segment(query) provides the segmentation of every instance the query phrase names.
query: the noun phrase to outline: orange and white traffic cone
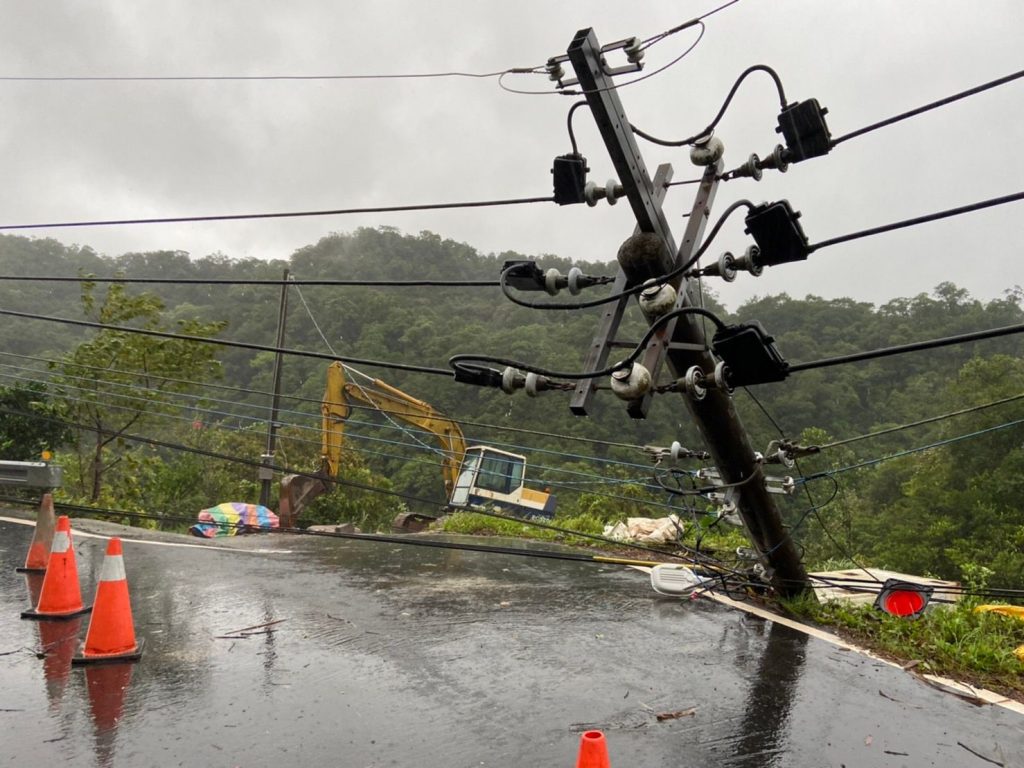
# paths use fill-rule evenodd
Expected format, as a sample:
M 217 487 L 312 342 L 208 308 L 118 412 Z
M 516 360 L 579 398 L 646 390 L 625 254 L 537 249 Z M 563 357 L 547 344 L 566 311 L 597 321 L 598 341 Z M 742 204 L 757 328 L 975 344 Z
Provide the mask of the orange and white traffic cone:
M 68 516 L 60 516 L 57 521 L 47 568 L 38 603 L 35 609 L 20 613 L 22 618 L 45 620 L 67 620 L 92 610 L 92 606 L 84 606 L 82 602 L 74 550 L 72 543 L 70 522 Z
M 580 746 L 577 761 L 577 768 L 610 768 L 610 762 L 604 735 L 601 731 L 594 730 L 584 732 L 581 737 Z
M 46 571 L 47 564 L 52 546 L 55 524 L 55 515 L 52 496 L 49 492 L 42 497 L 37 514 L 37 520 L 33 537 L 24 566 L 16 568 L 16 571 L 26 573 L 42 573 Z
M 109 541 L 97 588 L 93 613 L 81 652 L 72 659 L 73 664 L 104 662 L 135 661 L 141 657 L 143 640 L 136 641 L 127 582 L 123 559 L 121 539 L 114 537 Z

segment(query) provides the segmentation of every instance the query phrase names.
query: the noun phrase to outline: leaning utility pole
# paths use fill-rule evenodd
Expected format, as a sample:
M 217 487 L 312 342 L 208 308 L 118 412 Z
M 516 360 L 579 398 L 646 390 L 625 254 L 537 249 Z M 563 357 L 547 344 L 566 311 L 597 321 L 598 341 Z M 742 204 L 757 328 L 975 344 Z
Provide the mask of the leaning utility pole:
M 636 216 L 639 235 L 627 240 L 619 252 L 620 269 L 612 290 L 635 287 L 650 278 L 662 276 L 689 260 L 697 250 L 706 225 L 722 169 L 721 159 L 710 164 L 703 175 L 682 243 L 678 251 L 661 205 L 664 190 L 653 186 L 596 36 L 590 28 L 577 32 L 563 60 L 570 62 L 603 138 L 625 194 Z M 770 568 L 770 582 L 780 594 L 791 595 L 808 590 L 809 580 L 796 548 L 765 485 L 763 472 L 729 395 L 720 388 L 710 388 L 701 400 L 684 393 L 683 397 L 713 457 L 724 485 L 732 485 L 748 536 Z M 661 326 L 638 362 L 648 370 L 654 383 L 665 359 L 673 376 L 680 380 L 694 365 L 710 377 L 715 368 L 701 325 L 693 315 L 683 315 Z M 622 344 L 613 339 L 628 300 L 623 299 L 606 309 L 587 358 L 586 370 L 597 370 L 605 366 L 610 348 Z M 681 275 L 670 282 L 677 291 L 676 309 L 693 305 L 693 283 Z M 577 415 L 585 414 L 593 392 L 592 380 L 579 384 L 570 407 Z M 651 399 L 650 392 L 629 404 L 629 414 L 635 418 L 645 418 Z M 659 185 L 669 176 L 659 168 Z

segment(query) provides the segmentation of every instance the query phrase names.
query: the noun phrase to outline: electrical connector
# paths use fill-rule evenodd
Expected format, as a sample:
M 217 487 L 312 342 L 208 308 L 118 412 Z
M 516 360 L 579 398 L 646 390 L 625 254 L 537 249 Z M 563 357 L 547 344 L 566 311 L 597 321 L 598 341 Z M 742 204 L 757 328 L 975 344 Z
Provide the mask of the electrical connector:
M 786 160 L 794 163 L 827 154 L 831 148 L 831 135 L 824 117 L 829 111 L 821 106 L 815 98 L 800 102 L 796 102 L 785 107 L 779 115 L 776 131 L 784 136 L 788 152 Z
M 571 153 L 566 155 L 559 156 L 554 159 L 552 170 L 554 190 L 554 201 L 559 205 L 579 204 L 586 201 L 585 192 L 587 174 L 590 170 L 587 166 L 586 158 L 578 153 Z
M 768 334 L 760 323 L 756 321 L 729 326 L 717 332 L 712 340 L 712 350 L 726 364 L 728 372 L 728 384 L 733 387 L 737 387 L 784 380 L 788 375 L 788 365 L 774 345 L 774 339 Z
M 771 266 L 807 259 L 809 251 L 809 242 L 798 220 L 801 213 L 793 211 L 787 199 L 753 207 L 745 217 L 746 232 L 753 237 L 760 251 L 757 257 L 758 267 Z

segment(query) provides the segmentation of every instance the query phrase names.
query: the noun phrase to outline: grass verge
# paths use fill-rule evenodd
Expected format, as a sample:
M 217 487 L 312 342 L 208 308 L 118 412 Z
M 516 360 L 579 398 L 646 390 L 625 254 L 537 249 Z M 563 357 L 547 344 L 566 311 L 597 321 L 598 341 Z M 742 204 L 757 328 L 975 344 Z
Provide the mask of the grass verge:
M 882 656 L 905 663 L 916 662 L 915 670 L 952 678 L 995 691 L 1024 702 L 1024 663 L 1015 656 L 1014 650 L 1024 644 L 1024 620 L 992 613 L 976 613 L 977 600 L 966 600 L 954 606 L 934 606 L 916 620 L 891 616 L 868 605 L 855 605 L 834 601 L 819 604 L 807 599 L 784 601 L 784 607 L 801 618 L 832 629 L 845 638 Z

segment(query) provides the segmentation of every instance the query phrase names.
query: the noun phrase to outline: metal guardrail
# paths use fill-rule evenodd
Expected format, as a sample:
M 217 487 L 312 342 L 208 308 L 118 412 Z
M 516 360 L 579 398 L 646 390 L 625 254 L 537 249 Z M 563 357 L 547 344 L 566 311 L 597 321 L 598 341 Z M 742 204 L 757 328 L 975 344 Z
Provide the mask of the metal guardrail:
M 27 462 L 23 461 L 0 461 L 0 485 L 13 485 L 22 487 L 41 488 L 45 489 L 62 487 L 63 467 L 42 461 Z

